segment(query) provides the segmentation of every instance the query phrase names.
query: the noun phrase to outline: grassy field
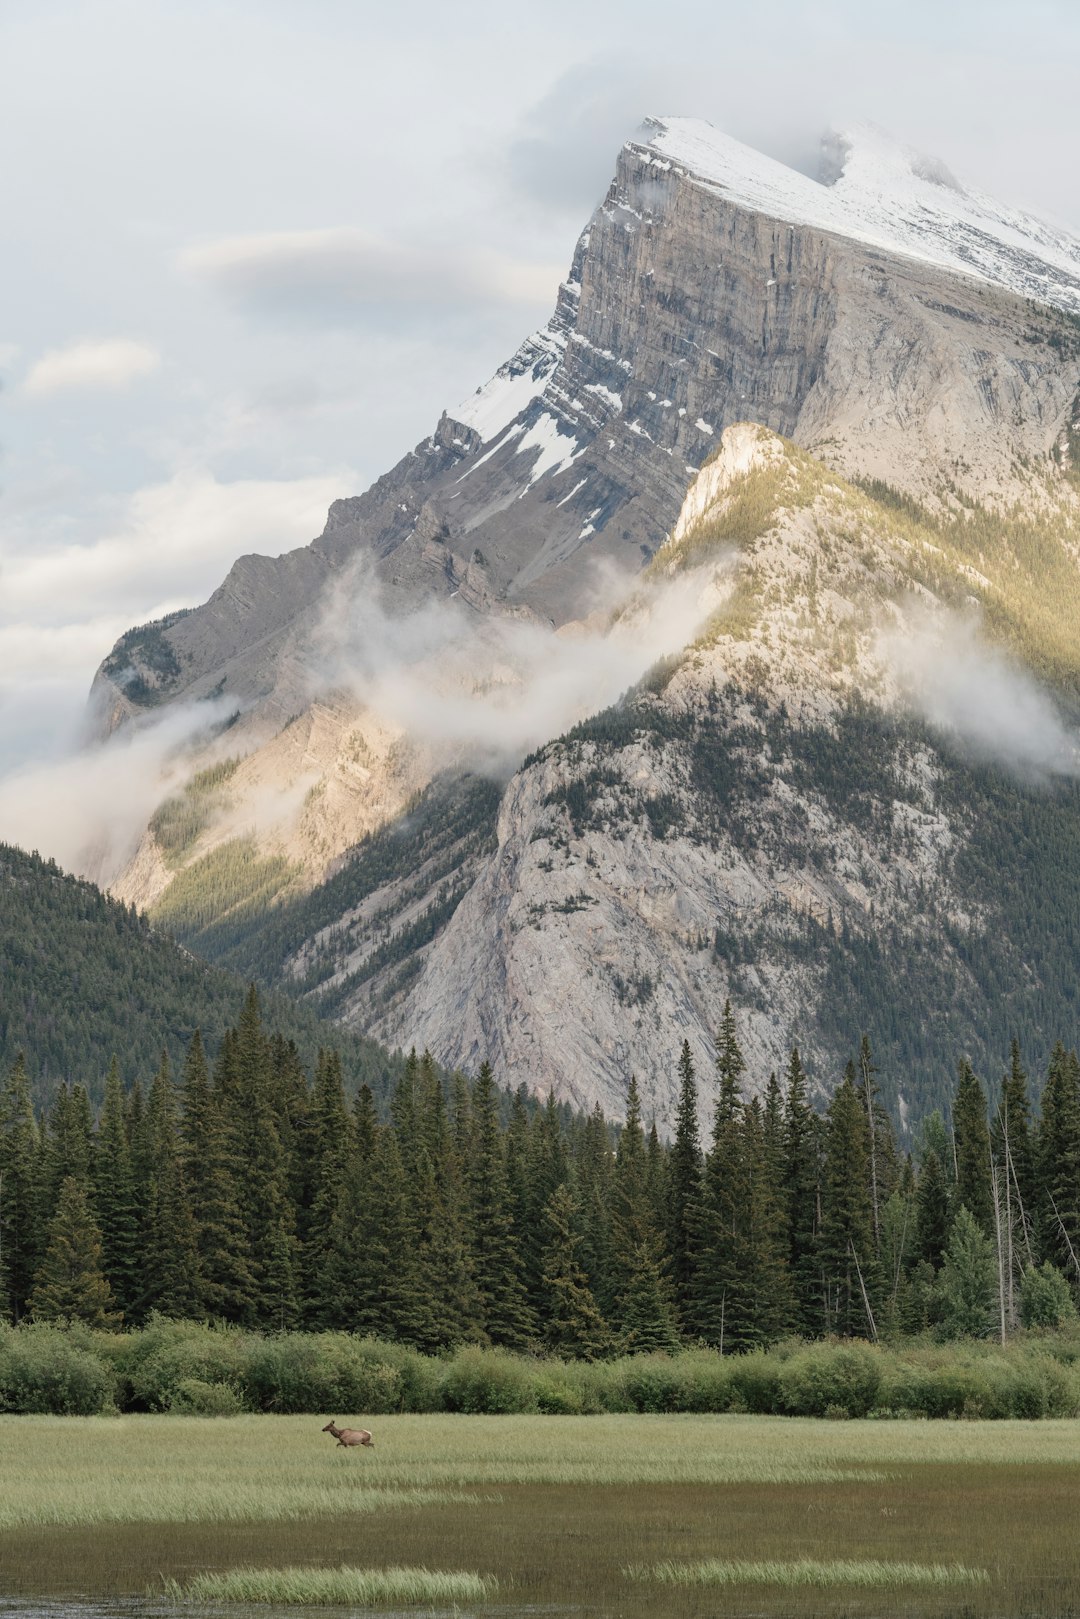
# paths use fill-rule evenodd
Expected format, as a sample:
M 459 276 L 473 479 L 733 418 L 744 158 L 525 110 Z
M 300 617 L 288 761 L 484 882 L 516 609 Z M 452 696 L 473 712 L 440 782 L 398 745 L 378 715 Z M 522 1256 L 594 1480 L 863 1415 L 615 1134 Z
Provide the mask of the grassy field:
M 0 1597 L 156 1595 L 185 1607 L 203 1601 L 219 1612 L 231 1601 L 341 1605 L 375 1611 L 419 1605 L 510 1613 L 553 1603 L 582 1615 L 837 1614 L 1063 1615 L 1080 1612 L 1080 1423 L 824 1422 L 744 1416 L 478 1417 L 434 1415 L 379 1418 L 374 1451 L 337 1450 L 312 1417 L 0 1418 Z

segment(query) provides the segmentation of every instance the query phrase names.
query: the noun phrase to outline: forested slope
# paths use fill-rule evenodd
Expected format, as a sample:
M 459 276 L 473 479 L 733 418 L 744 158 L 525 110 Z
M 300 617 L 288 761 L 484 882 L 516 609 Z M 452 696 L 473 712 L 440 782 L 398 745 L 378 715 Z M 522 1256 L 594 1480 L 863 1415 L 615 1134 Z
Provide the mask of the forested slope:
M 84 1084 L 93 1100 L 100 1101 L 105 1074 L 115 1053 L 126 1082 L 138 1075 L 147 1080 L 157 1067 L 162 1047 L 179 1063 L 196 1027 L 212 1050 L 239 1013 L 246 987 L 238 977 L 192 956 L 130 908 L 105 895 L 93 885 L 65 874 L 53 861 L 0 844 L 0 1068 L 8 1068 L 22 1049 L 39 1095 L 45 1099 L 62 1080 Z M 271 995 L 266 1002 L 267 1023 L 296 1043 L 305 1062 L 312 1064 L 320 1045 L 338 1048 L 350 1086 L 366 1081 L 378 1098 L 385 1095 L 401 1065 L 374 1042 L 329 1026 L 284 995 Z

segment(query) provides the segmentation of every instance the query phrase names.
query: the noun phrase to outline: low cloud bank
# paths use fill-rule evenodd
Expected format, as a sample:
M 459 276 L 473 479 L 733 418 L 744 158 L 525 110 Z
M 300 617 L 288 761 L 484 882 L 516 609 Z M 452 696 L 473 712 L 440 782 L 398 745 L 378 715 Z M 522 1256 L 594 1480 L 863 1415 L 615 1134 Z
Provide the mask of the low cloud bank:
M 328 601 L 312 675 L 321 688 L 348 689 L 380 715 L 435 749 L 500 775 L 511 771 L 524 754 L 552 739 L 580 720 L 612 704 L 660 658 L 680 651 L 694 636 L 726 590 L 727 567 L 723 561 L 655 584 L 608 573 L 596 577 L 590 616 L 559 631 L 529 618 L 482 617 L 456 599 L 425 605 L 407 617 L 393 616 L 370 575 L 357 574 Z
M 907 701 L 933 726 L 956 737 L 976 756 L 1002 763 L 1023 774 L 1038 777 L 1080 774 L 1080 742 L 1065 722 L 1055 701 L 1031 673 L 982 639 L 978 619 L 950 613 L 926 616 L 904 631 L 893 631 L 883 638 L 882 653 Z
M 159 802 L 182 787 L 196 767 L 196 751 L 210 740 L 235 706 L 227 700 L 214 700 L 172 708 L 150 723 L 120 731 L 101 746 L 21 768 L 0 781 L 0 838 L 55 858 L 62 867 L 106 885 L 136 852 L 142 834 Z

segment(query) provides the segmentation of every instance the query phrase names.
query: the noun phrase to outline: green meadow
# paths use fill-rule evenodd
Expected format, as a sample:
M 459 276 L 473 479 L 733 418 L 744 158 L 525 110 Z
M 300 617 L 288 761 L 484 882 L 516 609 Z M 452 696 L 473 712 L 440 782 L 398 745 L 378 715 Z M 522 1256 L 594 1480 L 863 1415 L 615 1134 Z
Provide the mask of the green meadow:
M 432 1414 L 371 1418 L 376 1444 L 371 1452 L 337 1449 L 313 1416 L 0 1417 L 0 1603 L 6 1598 L 144 1597 L 185 1612 L 228 1612 L 230 1604 L 341 1608 L 354 1612 L 522 1612 L 553 1606 L 580 1615 L 814 1614 L 1064 1615 L 1080 1611 L 1080 1425 L 1070 1419 L 1021 1422 L 828 1421 L 735 1415 L 483 1416 Z

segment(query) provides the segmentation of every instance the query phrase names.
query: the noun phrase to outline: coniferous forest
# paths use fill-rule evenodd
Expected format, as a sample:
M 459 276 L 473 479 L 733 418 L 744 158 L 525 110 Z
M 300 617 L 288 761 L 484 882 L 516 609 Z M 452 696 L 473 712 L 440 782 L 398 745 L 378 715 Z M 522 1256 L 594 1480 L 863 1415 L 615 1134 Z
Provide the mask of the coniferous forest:
M 661 1143 L 630 1080 L 624 1126 L 508 1091 L 485 1063 L 474 1079 L 442 1073 L 428 1055 L 408 1057 L 385 1107 L 363 1083 L 349 1101 L 338 1052 L 324 1049 L 309 1075 L 292 1040 L 266 1031 L 255 989 L 210 1060 L 197 1030 L 178 1069 L 165 1054 L 149 1082 L 126 1085 L 114 1060 L 96 1110 L 83 1084 L 64 1085 L 42 1116 L 34 1106 L 28 1066 L 17 1058 L 5 1078 L 0 1115 L 0 1261 L 6 1316 L 13 1323 L 77 1323 L 93 1329 L 137 1327 L 154 1317 L 197 1319 L 274 1332 L 297 1328 L 373 1335 L 432 1354 L 472 1343 L 588 1361 L 690 1345 L 745 1352 L 790 1336 L 893 1340 L 915 1333 L 990 1338 L 1017 1326 L 1056 1326 L 1074 1317 L 1080 1253 L 1080 1062 L 1058 1045 L 1042 1085 L 1038 1118 L 1018 1046 L 993 1097 L 966 1061 L 960 1061 L 950 1121 L 930 1115 L 913 1154 L 900 1153 L 878 1092 L 873 1051 L 864 1038 L 823 1115 L 812 1108 L 798 1050 L 760 1096 L 749 1094 L 734 1013 L 725 1007 L 713 1073 L 696 1074 L 688 1045 L 676 1054 L 681 1096 L 673 1141 Z M 715 1122 L 703 1142 L 698 1122 L 703 1098 Z

